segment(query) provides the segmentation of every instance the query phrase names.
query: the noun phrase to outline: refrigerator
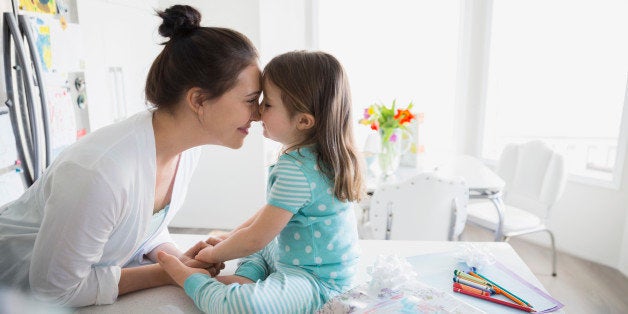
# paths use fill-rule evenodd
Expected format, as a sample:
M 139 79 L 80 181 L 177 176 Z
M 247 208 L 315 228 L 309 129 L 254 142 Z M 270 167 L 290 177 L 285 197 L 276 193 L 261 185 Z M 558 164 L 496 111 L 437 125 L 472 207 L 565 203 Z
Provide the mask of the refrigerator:
M 9 0 L 0 2 L 0 9 L 2 16 L 2 32 L 0 46 L 2 53 L 2 63 L 0 79 L 2 102 L 0 106 L 0 206 L 15 200 L 31 185 L 37 180 L 63 149 L 75 142 L 90 131 L 85 78 L 85 65 L 81 40 L 82 36 L 77 14 L 75 1 L 55 0 Z

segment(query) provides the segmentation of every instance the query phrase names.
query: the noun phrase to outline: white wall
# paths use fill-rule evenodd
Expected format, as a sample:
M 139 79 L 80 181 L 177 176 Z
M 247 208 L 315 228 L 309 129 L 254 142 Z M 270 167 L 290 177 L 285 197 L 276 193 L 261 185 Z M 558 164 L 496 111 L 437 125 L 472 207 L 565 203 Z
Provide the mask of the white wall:
M 261 41 L 259 47 L 262 67 L 276 55 L 289 51 L 308 48 L 312 44 L 308 42 L 307 32 L 309 30 L 306 24 L 307 18 L 306 12 L 308 8 L 305 0 L 260 0 L 260 17 Z
M 628 215 L 626 215 L 626 218 L 624 224 L 624 233 L 622 242 L 621 247 L 621 255 L 619 260 L 619 264 L 618 268 L 624 275 L 628 276 Z
M 183 4 L 195 7 L 202 14 L 202 20 L 201 24 L 204 26 L 216 26 L 232 28 L 244 34 L 258 47 L 260 43 L 260 33 L 259 0 L 240 0 L 230 1 L 208 0 L 159 0 L 159 8 L 163 10 L 175 4 Z
M 260 0 L 260 31 L 261 41 L 258 47 L 260 54 L 260 61 L 262 68 L 274 57 L 278 55 L 289 51 L 309 49 L 313 46 L 311 31 L 312 26 L 310 12 L 313 0 Z M 281 148 L 281 144 L 268 139 L 264 138 L 264 156 L 266 165 L 270 164 L 276 159 L 277 155 Z
M 616 268 L 620 269 L 621 255 L 627 250 L 624 239 L 624 235 L 626 231 L 626 214 L 628 210 L 628 171 L 624 169 L 621 187 L 617 190 L 593 186 L 575 182 L 568 182 L 562 199 L 556 205 L 551 221 L 551 226 L 555 232 L 558 248 L 569 253 Z

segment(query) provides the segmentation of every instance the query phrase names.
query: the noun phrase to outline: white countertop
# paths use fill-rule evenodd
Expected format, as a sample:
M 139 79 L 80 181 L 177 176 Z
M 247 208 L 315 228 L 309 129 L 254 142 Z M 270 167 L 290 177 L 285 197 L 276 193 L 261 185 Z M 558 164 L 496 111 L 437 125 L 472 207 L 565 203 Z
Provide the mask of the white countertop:
M 165 286 L 136 292 L 122 296 L 113 305 L 93 306 L 77 309 L 75 313 L 201 313 L 180 287 L 174 286 Z M 407 257 L 429 253 L 435 253 L 451 251 L 463 242 L 398 241 L 374 240 L 360 240 L 362 252 L 357 279 L 357 283 L 364 283 L 369 279 L 365 268 L 373 264 L 378 255 L 390 255 L 395 254 L 402 257 Z M 503 264 L 507 267 L 514 270 L 524 279 L 545 291 L 543 286 L 508 243 L 500 242 L 482 242 L 482 245 L 490 249 L 491 253 Z M 173 234 L 173 238 L 181 249 L 185 249 L 202 240 L 204 240 L 209 236 L 205 235 Z M 221 274 L 232 274 L 235 270 L 236 265 L 235 261 L 229 261 Z

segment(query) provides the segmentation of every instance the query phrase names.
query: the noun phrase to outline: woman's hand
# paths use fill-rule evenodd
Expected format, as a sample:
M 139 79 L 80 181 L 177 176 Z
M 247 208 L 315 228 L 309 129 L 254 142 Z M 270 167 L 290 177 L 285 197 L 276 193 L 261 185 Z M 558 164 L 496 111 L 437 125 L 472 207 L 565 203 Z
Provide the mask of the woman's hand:
M 177 284 L 182 287 L 183 287 L 186 279 L 193 274 L 197 273 L 206 274 L 210 275 L 207 270 L 199 268 L 195 268 L 186 266 L 181 260 L 174 256 L 162 251 L 157 253 L 157 259 L 160 265 L 168 274 L 174 281 Z

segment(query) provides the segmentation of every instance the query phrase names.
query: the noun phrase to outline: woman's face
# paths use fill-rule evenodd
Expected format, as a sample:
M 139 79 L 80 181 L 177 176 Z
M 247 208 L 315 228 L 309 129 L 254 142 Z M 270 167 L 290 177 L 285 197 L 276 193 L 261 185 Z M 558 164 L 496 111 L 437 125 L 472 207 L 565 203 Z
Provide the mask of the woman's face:
M 210 143 L 235 149 L 240 148 L 243 144 L 244 139 L 247 135 L 252 121 L 259 121 L 258 105 L 261 92 L 261 73 L 257 65 L 250 65 L 242 71 L 239 75 L 235 86 L 218 98 L 206 101 L 203 105 L 203 119 L 202 124 L 207 133 L 213 135 Z

